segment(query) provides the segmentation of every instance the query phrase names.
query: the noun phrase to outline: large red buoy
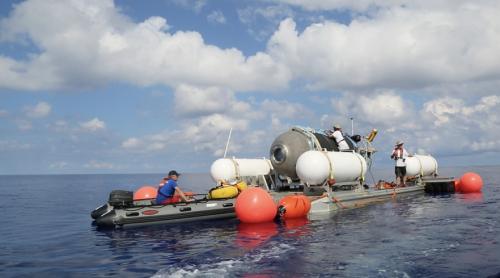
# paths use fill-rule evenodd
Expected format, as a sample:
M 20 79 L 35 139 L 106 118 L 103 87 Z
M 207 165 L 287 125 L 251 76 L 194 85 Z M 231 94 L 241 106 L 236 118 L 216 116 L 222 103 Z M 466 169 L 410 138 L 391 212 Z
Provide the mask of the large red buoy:
M 157 193 L 158 189 L 155 187 L 145 185 L 147 186 L 143 186 L 136 191 L 134 192 L 133 199 L 135 201 L 150 199 L 154 199 L 157 197 Z
M 282 198 L 279 202 L 279 213 L 282 218 L 287 219 L 305 217 L 309 211 L 310 207 L 310 201 L 307 197 L 299 195 L 290 195 Z
M 462 193 L 470 193 L 481 192 L 481 191 L 483 184 L 482 178 L 477 174 L 472 172 L 468 172 L 463 175 L 460 179 L 459 186 L 459 191 Z
M 272 221 L 275 217 L 277 212 L 277 207 L 275 203 L 270 194 L 266 191 L 262 189 L 257 187 L 253 187 L 245 190 L 238 196 L 236 200 L 235 207 L 236 214 L 238 218 L 241 222 L 248 223 L 259 223 Z

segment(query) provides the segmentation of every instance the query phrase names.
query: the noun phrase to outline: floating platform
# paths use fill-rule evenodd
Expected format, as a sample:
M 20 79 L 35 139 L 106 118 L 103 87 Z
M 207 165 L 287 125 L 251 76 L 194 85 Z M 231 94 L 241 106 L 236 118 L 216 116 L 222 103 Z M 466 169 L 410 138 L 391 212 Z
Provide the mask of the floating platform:
M 99 227 L 118 228 L 123 228 L 159 224 L 171 224 L 183 222 L 222 219 L 235 218 L 235 197 L 230 199 L 212 200 L 203 199 L 192 202 L 163 205 L 152 205 L 151 203 L 137 202 L 124 207 L 114 206 L 109 203 L 95 209 L 91 214 L 95 224 Z M 333 213 L 345 209 L 352 209 L 397 198 L 401 196 L 407 196 L 413 194 L 421 194 L 425 192 L 434 194 L 454 193 L 454 178 L 430 178 L 421 180 L 417 183 L 410 183 L 405 187 L 398 187 L 387 189 L 366 188 L 359 186 L 352 190 L 344 190 L 332 191 L 331 188 L 325 190 L 320 187 L 315 187 L 324 190 L 317 196 L 308 196 L 311 200 L 311 209 L 309 213 L 309 217 L 319 214 Z M 277 202 L 285 196 L 303 192 L 291 191 L 270 191 L 272 197 Z

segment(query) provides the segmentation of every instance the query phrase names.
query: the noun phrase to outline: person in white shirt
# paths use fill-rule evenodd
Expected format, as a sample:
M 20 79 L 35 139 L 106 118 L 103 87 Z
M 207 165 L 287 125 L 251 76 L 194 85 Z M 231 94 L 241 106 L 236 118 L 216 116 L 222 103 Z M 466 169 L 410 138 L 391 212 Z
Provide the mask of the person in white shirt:
M 339 151 L 349 150 L 350 148 L 346 141 L 342 132 L 341 126 L 339 124 L 335 124 L 333 127 L 333 133 L 331 133 L 330 138 L 336 139 L 335 140 L 338 146 Z
M 398 184 L 401 186 L 406 186 L 406 160 L 409 156 L 408 152 L 404 148 L 403 146 L 404 142 L 402 141 L 397 141 L 395 147 L 392 152 L 391 157 L 391 159 L 395 160 L 395 166 L 396 184 Z

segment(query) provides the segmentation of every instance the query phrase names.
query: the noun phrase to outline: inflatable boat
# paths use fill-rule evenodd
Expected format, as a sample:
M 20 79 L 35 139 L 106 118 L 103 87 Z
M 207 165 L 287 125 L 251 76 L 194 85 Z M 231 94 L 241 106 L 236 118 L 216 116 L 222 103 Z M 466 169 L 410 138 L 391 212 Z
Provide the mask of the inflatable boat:
M 99 227 L 114 228 L 122 228 L 139 226 L 157 224 L 163 224 L 216 219 L 235 218 L 235 212 L 234 205 L 235 199 L 196 199 L 191 202 L 182 202 L 164 205 L 154 205 L 151 200 L 133 201 L 132 196 L 133 192 L 119 190 L 115 190 L 110 193 L 110 197 L 108 202 L 92 211 L 91 216 L 94 220 L 94 224 Z

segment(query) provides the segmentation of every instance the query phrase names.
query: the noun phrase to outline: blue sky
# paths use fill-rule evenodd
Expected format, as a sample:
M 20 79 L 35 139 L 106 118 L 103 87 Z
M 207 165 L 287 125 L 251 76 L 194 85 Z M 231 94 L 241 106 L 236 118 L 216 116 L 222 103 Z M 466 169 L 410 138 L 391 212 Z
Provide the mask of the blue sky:
M 185 172 L 207 172 L 212 161 L 221 156 L 229 129 L 234 128 L 230 154 L 239 157 L 266 157 L 274 137 L 294 125 L 328 128 L 336 121 L 349 128 L 349 117 L 355 117 L 356 133 L 367 134 L 373 127 L 381 130 L 375 144 L 379 152 L 376 165 L 391 165 L 387 154 L 396 140 L 405 139 L 411 152 L 432 153 L 442 165 L 479 165 L 499 163 L 500 131 L 500 51 L 500 20 L 494 11 L 500 8 L 497 1 L 388 1 L 319 1 L 283 0 L 249 1 L 182 0 L 160 1 L 28 1 L 0 1 L 0 174 L 115 173 L 165 172 L 172 168 Z

